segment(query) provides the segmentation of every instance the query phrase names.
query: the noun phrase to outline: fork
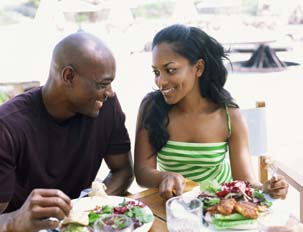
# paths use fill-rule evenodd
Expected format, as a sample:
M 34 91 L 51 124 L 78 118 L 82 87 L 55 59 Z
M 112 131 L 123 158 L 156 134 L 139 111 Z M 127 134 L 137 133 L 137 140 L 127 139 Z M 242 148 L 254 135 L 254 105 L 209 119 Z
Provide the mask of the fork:
M 87 188 L 87 189 L 82 190 L 78 198 L 74 199 L 74 204 L 75 204 L 82 198 L 88 196 L 88 193 L 91 192 L 91 188 Z M 55 229 L 47 229 L 46 232 L 59 232 L 59 230 Z M 51 217 L 49 218 L 42 219 L 45 220 L 51 220 L 60 221 L 56 218 Z
M 270 176 L 270 178 L 278 176 L 277 175 L 278 167 L 276 161 L 274 161 L 274 160 L 270 158 L 266 160 L 267 165 L 268 165 Z

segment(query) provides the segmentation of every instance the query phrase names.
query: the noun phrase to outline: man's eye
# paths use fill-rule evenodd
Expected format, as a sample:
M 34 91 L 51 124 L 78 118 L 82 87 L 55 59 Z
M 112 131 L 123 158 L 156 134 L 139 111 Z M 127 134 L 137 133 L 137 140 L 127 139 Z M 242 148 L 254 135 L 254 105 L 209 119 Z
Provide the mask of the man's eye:
M 107 88 L 110 84 L 111 83 L 96 83 L 97 88 L 99 89 L 103 89 Z
M 161 73 L 157 70 L 153 70 L 153 72 L 155 76 L 159 76 L 160 74 Z

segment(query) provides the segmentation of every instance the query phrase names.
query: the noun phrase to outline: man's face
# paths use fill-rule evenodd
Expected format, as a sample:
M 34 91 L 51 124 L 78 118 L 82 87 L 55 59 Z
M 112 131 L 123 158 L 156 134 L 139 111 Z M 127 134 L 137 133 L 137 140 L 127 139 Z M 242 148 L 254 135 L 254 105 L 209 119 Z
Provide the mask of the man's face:
M 78 70 L 76 67 L 72 67 L 74 74 L 74 82 L 71 94 L 69 94 L 70 106 L 70 110 L 75 113 L 80 113 L 92 117 L 97 117 L 102 106 L 108 97 L 114 96 L 114 93 L 112 89 L 111 84 L 115 77 L 115 62 L 113 56 L 108 56 L 110 57 L 103 58 L 101 62 L 97 62 L 93 65 L 88 65 Z

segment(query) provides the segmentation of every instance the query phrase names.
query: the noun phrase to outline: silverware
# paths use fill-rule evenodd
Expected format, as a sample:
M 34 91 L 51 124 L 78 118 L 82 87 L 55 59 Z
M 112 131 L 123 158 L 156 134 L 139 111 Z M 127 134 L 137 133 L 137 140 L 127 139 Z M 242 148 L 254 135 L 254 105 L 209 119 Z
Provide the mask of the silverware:
M 87 194 L 93 190 L 90 188 L 85 188 L 87 189 L 83 189 L 80 193 L 79 197 L 73 200 L 73 202 L 74 204 L 78 202 L 81 198 L 86 197 L 89 195 Z M 53 221 L 60 222 L 60 220 L 54 217 L 50 217 L 48 218 L 44 218 L 40 220 Z M 46 232 L 60 232 L 59 230 L 55 229 L 46 229 Z
M 270 178 L 278 176 L 277 175 L 278 167 L 276 161 L 274 161 L 274 160 L 270 158 L 271 159 L 266 160 L 266 162 L 268 166 L 269 169 L 267 170 L 269 170 Z

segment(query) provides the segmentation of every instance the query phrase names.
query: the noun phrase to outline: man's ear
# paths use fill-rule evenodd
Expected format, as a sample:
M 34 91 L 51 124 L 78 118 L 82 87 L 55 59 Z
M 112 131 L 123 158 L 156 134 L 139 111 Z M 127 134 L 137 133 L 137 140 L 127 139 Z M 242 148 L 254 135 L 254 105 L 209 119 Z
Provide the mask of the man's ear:
M 197 59 L 196 66 L 196 73 L 197 77 L 201 77 L 204 71 L 205 65 L 205 63 L 203 59 L 199 59 L 198 61 Z
M 62 71 L 61 76 L 62 79 L 65 84 L 72 84 L 75 74 L 75 73 L 74 69 L 70 66 L 65 66 Z

